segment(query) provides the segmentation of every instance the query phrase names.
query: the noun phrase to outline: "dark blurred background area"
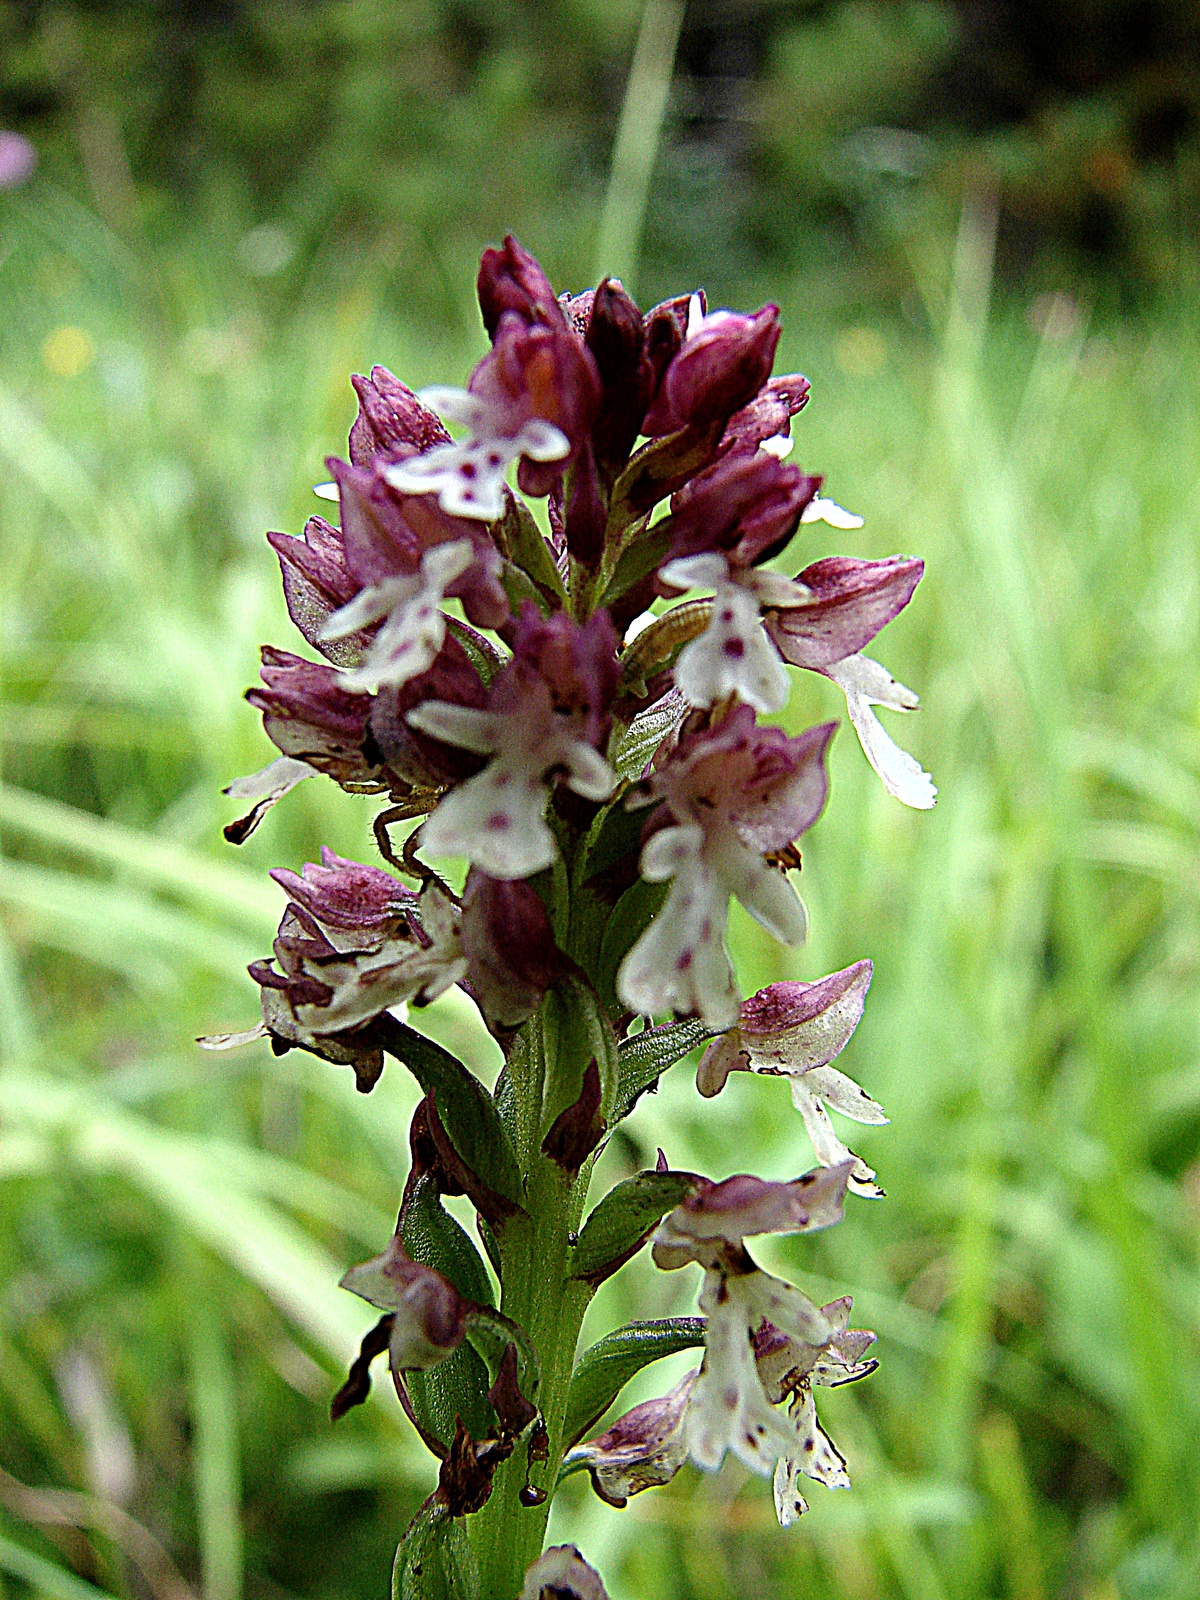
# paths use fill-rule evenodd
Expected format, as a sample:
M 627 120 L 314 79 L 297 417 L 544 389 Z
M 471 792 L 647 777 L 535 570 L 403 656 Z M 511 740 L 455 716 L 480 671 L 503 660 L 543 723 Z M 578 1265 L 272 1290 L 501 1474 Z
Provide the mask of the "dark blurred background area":
M 905 273 L 896 261 L 936 208 L 957 208 L 965 185 L 995 193 L 1000 203 L 999 266 L 1019 285 L 1051 288 L 1086 277 L 1126 302 L 1172 284 L 1200 213 L 1200 6 L 1188 0 L 726 0 L 695 0 L 686 8 L 645 251 L 660 277 L 774 274 L 782 267 L 838 279 L 841 295 L 876 300 L 902 294 Z M 331 238 L 345 257 L 369 250 L 428 259 L 406 287 L 438 298 L 447 252 L 508 228 L 537 236 L 557 267 L 579 274 L 594 231 L 640 8 L 630 0 L 294 0 L 65 5 L 56 0 L 8 0 L 0 9 L 0 121 L 33 139 L 51 173 L 85 187 L 110 224 L 162 226 L 219 205 L 232 191 L 273 228 L 245 247 L 263 277 L 300 264 Z

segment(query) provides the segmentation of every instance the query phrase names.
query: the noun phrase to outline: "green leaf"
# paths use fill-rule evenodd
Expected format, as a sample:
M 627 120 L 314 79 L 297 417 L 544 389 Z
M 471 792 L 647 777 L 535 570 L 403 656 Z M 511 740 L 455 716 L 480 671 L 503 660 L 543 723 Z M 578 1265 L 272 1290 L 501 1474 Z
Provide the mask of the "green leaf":
M 494 528 L 494 534 L 503 553 L 530 578 L 535 586 L 553 607 L 564 606 L 566 598 L 561 578 L 549 548 L 534 517 L 524 502 L 515 496 L 510 496 L 504 517 Z
M 675 1171 L 662 1172 L 645 1171 L 617 1184 L 591 1212 L 580 1235 L 572 1256 L 570 1276 L 597 1284 L 616 1270 L 637 1251 L 664 1214 L 694 1191 L 696 1182 L 694 1174 Z
M 646 531 L 643 524 L 642 536 L 633 540 L 616 562 L 615 569 L 602 595 L 600 605 L 610 606 L 637 583 L 654 571 L 662 562 L 669 544 L 669 534 L 658 532 L 658 525 L 652 530 Z
M 453 1519 L 444 1505 L 435 1504 L 423 1508 L 414 1519 L 397 1551 L 393 1571 L 392 1600 L 478 1600 L 480 1589 L 479 1571 L 465 1528 Z
M 28 1550 L 21 1545 L 0 1535 L 0 1571 L 10 1574 L 29 1586 L 35 1594 L 49 1600 L 112 1600 L 112 1596 L 101 1590 L 60 1566 Z
M 484 1305 L 468 1316 L 466 1326 L 467 1339 L 486 1365 L 490 1382 L 494 1382 L 509 1343 L 517 1349 L 517 1378 L 522 1394 L 535 1404 L 541 1380 L 539 1357 L 528 1335 L 520 1325 L 500 1312 Z
M 623 1009 L 615 990 L 615 981 L 621 962 L 664 903 L 670 885 L 638 878 L 618 900 L 606 925 L 597 962 L 597 989 L 603 1001 L 615 1016 Z M 619 1089 L 613 1121 L 624 1114 L 625 1099 L 623 1090 Z
M 441 1206 L 435 1181 L 427 1175 L 418 1179 L 403 1211 L 400 1239 L 410 1258 L 441 1273 L 466 1299 L 491 1306 L 493 1295 L 484 1264 L 466 1232 Z M 495 1420 L 486 1396 L 491 1380 L 485 1364 L 470 1345 L 465 1343 L 429 1371 L 408 1373 L 406 1382 L 418 1421 L 448 1448 L 454 1436 L 456 1416 L 461 1416 L 473 1438 L 483 1438 Z
M 724 424 L 718 421 L 701 428 L 687 427 L 649 442 L 634 453 L 613 486 L 608 519 L 607 541 L 621 551 L 629 542 L 629 532 L 633 524 L 707 461 L 719 438 Z
M 522 1197 L 520 1170 L 512 1144 L 492 1100 L 480 1083 L 456 1057 L 406 1024 L 396 1023 L 387 1048 L 408 1068 L 426 1093 L 433 1095 L 445 1130 L 458 1154 L 487 1187 L 519 1209 Z
M 583 1437 L 603 1415 L 625 1384 L 646 1365 L 663 1357 L 704 1343 L 705 1319 L 688 1317 L 631 1323 L 607 1335 L 584 1352 L 575 1368 L 570 1387 L 563 1435 L 564 1449 L 569 1449 Z
M 548 615 L 554 608 L 550 602 L 522 569 L 513 563 L 504 561 L 500 577 L 501 585 L 514 613 L 518 613 L 522 604 L 526 601 L 532 601 L 544 615 Z
M 426 1173 L 416 1180 L 402 1213 L 401 1241 L 411 1260 L 431 1267 L 447 1279 L 464 1298 L 483 1305 L 492 1305 L 494 1297 L 490 1280 L 483 1262 L 469 1235 L 441 1204 L 437 1183 Z
M 470 1343 L 465 1342 L 434 1367 L 427 1370 L 410 1370 L 403 1377 L 417 1421 L 424 1432 L 433 1436 L 448 1450 L 455 1435 L 456 1418 L 461 1417 L 473 1438 L 483 1438 L 495 1423 L 495 1417 L 487 1397 L 490 1381 L 486 1366 Z
M 646 818 L 646 808 L 629 809 L 619 799 L 599 816 L 590 834 L 579 875 L 579 883 L 586 884 L 639 852 L 641 831 Z
M 664 1071 L 691 1052 L 698 1045 L 716 1036 L 721 1030 L 711 1028 L 699 1018 L 645 1030 L 620 1043 L 620 1080 L 614 1121 L 626 1115 L 639 1095 L 658 1079 Z
M 665 695 L 636 716 L 623 735 L 616 741 L 610 759 L 619 776 L 632 780 L 639 778 L 648 762 L 662 743 L 682 721 L 688 710 L 687 704 L 677 692 Z
M 608 1123 L 617 1097 L 619 1078 L 619 1059 L 615 1035 L 594 989 L 582 977 L 570 975 L 559 980 L 549 996 L 544 1015 L 548 1032 L 546 1054 L 548 1064 L 542 1128 L 550 1127 L 557 1115 L 579 1099 L 584 1073 L 593 1057 L 600 1073 L 601 1096 L 600 1114 Z
M 485 636 L 456 617 L 447 615 L 445 619 L 447 628 L 462 645 L 485 686 L 489 686 L 498 672 L 507 664 L 508 658 L 499 652 Z

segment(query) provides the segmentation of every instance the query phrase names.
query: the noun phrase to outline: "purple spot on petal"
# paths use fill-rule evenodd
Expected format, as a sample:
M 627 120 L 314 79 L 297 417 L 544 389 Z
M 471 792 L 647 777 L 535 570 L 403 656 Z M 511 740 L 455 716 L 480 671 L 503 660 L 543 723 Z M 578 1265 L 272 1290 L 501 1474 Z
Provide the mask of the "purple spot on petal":
M 731 638 L 724 641 L 723 650 L 725 655 L 734 659 L 739 659 L 745 654 L 745 644 L 740 638 Z
M 466 479 L 471 480 L 476 476 L 477 470 L 473 462 L 465 461 L 460 464 L 458 469 L 461 476 Z
M 690 950 L 684 950 L 678 958 L 677 963 L 678 970 L 685 973 L 693 963 L 693 952 Z
M 488 831 L 497 833 L 507 831 L 511 825 L 511 818 L 505 813 L 494 813 L 489 816 L 485 825 Z
M 733 622 L 734 618 L 734 613 L 731 608 L 725 607 L 720 614 L 720 621 L 725 624 L 729 624 Z
M 494 468 L 501 464 L 502 458 L 498 452 L 494 451 L 489 451 L 487 457 L 488 465 Z

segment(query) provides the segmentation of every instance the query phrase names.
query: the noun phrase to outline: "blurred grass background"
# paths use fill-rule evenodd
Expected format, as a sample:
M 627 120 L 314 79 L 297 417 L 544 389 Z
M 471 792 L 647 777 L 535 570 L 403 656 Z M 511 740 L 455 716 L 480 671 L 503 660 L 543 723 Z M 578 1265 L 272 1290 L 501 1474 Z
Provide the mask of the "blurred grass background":
M 299 530 L 354 411 L 346 374 L 381 360 L 413 384 L 463 375 L 484 347 L 471 292 L 478 249 L 510 227 L 573 289 L 618 263 L 643 302 L 704 282 L 715 304 L 782 303 L 784 369 L 813 379 L 795 457 L 867 521 L 859 536 L 806 528 L 803 553 L 923 554 L 929 574 L 880 654 L 925 702 L 896 732 L 935 774 L 942 798 L 928 817 L 890 803 L 844 732 L 834 747 L 832 804 L 804 848 L 813 941 L 793 956 L 735 925 L 743 987 L 874 957 L 876 981 L 847 1065 L 894 1118 L 860 1140 L 890 1195 L 814 1241 L 779 1242 L 768 1258 L 814 1292 L 855 1293 L 856 1321 L 880 1331 L 880 1372 L 822 1401 L 856 1484 L 781 1534 L 765 1486 L 731 1465 L 609 1510 L 571 1479 L 552 1524 L 602 1565 L 613 1600 L 831 1595 L 846 1600 L 1193 1600 L 1200 1591 L 1200 652 L 1197 7 L 1058 0 L 1042 6 L 559 0 L 0 6 L 0 119 L 38 144 L 39 171 L 0 202 L 0 1590 L 64 1600 L 355 1600 L 383 1593 L 394 1544 L 433 1476 L 388 1396 L 330 1428 L 326 1404 L 367 1320 L 335 1279 L 387 1238 L 403 1179 L 413 1088 L 393 1065 L 370 1098 L 312 1057 L 202 1056 L 192 1037 L 254 1020 L 246 961 L 266 952 L 282 901 L 264 871 L 314 858 L 320 843 L 369 860 L 369 802 L 304 784 L 238 853 L 222 842 L 222 785 L 272 754 L 240 691 L 255 679 L 258 642 L 293 643 L 264 529 Z M 810 1156 L 778 1084 L 739 1080 L 702 1105 L 683 1066 L 627 1122 L 604 1159 L 610 1178 L 667 1149 L 673 1164 L 791 1176 Z M 600 1295 L 589 1326 L 688 1309 L 695 1288 L 638 1262 Z M 429 1028 L 487 1071 L 495 1055 L 463 1003 L 428 1012 Z M 839 712 L 830 686 L 805 677 L 786 714 L 793 727 Z M 667 1367 L 648 1371 L 629 1400 L 666 1388 Z

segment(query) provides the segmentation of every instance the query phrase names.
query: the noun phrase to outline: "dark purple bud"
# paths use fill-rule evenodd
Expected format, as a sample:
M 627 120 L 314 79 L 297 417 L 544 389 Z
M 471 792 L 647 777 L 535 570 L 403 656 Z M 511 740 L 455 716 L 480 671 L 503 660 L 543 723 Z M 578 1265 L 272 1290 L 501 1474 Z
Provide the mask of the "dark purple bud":
M 488 1397 L 505 1432 L 515 1435 L 521 1434 L 537 1414 L 537 1410 L 520 1391 L 517 1374 L 518 1368 L 516 1344 L 509 1343 L 502 1358 L 495 1380 L 488 1392 Z
M 567 327 L 556 307 L 557 325 L 529 325 L 513 312 L 505 313 L 496 331 L 493 348 L 477 366 L 468 384 L 469 391 L 488 406 L 489 426 L 499 435 L 514 437 L 525 423 L 535 419 L 552 424 L 562 432 L 570 446 L 570 456 L 540 463 L 523 456 L 518 471 L 518 484 L 525 493 L 538 496 L 548 493 L 582 444 L 595 419 L 600 399 L 600 379 L 593 357 L 581 338 Z
M 385 685 L 370 703 L 368 749 L 373 749 L 395 775 L 417 788 L 437 788 L 464 780 L 480 769 L 484 758 L 456 746 L 448 745 L 408 725 L 406 714 L 427 699 L 483 709 L 487 693 L 462 644 L 448 632 L 441 650 L 429 669 L 398 688 Z
M 686 426 L 698 427 L 717 420 L 725 420 L 750 402 L 769 378 L 780 333 L 778 307 L 769 305 L 753 316 L 724 312 L 708 314 L 686 340 L 666 370 L 653 403 L 643 423 L 642 432 L 651 437 L 666 435 Z
M 788 435 L 790 431 L 790 419 L 807 403 L 810 387 L 809 380 L 800 374 L 789 374 L 772 378 L 747 405 L 730 417 L 718 448 L 720 454 L 739 446 L 756 446 L 765 440 Z
M 547 990 L 562 973 L 565 960 L 555 944 L 552 926 L 544 906 L 534 889 L 524 880 L 498 880 L 473 867 L 464 888 L 461 936 L 472 992 L 492 1029 L 518 1028 L 536 1010 Z
M 673 497 L 669 527 L 671 540 L 665 561 L 716 550 L 727 555 L 734 567 L 745 567 L 763 561 L 784 547 L 796 531 L 802 512 L 819 488 L 821 479 L 804 476 L 797 468 L 753 446 L 730 452 L 692 480 Z
M 353 790 L 377 791 L 388 786 L 383 767 L 364 756 L 370 700 L 365 696 L 348 694 L 339 685 L 340 674 L 332 668 L 265 645 L 262 650 L 264 687 L 247 690 L 246 700 L 263 714 L 264 730 L 285 756 L 302 761 Z
M 587 331 L 587 343 L 595 359 L 602 385 L 600 411 L 593 429 L 593 442 L 598 463 L 609 468 L 625 462 L 641 430 L 642 421 L 659 377 L 646 351 L 646 327 L 639 309 L 620 284 L 606 279 L 597 288 Z
M 363 1337 L 358 1355 L 350 1366 L 347 1380 L 333 1397 L 330 1407 L 331 1421 L 335 1422 L 349 1410 L 365 1402 L 371 1391 L 370 1365 L 374 1359 L 388 1349 L 395 1319 L 393 1313 L 388 1313 Z
M 483 252 L 477 280 L 477 291 L 484 324 L 489 336 L 494 338 L 498 324 L 506 311 L 516 313 L 527 323 L 541 323 L 552 327 L 563 325 L 563 312 L 546 275 L 537 260 L 511 235 L 507 235 L 501 248 L 489 248 Z
M 331 614 L 352 600 L 362 586 L 347 568 L 341 532 L 316 515 L 307 521 L 302 539 L 278 532 L 269 532 L 266 537 L 279 558 L 285 598 L 291 618 L 307 642 L 340 667 L 356 666 L 367 648 L 374 628 L 332 641 L 321 640 L 318 630 Z
M 359 399 L 360 409 L 349 435 L 349 456 L 354 465 L 363 466 L 378 454 L 392 452 L 407 446 L 421 452 L 450 441 L 450 435 L 436 414 L 423 405 L 413 392 L 384 367 L 374 366 L 369 378 L 354 374 L 350 381 Z
M 273 869 L 270 875 L 290 897 L 319 922 L 331 927 L 371 933 L 381 938 L 399 938 L 408 933 L 419 897 L 386 871 L 337 856 L 329 847 L 321 846 L 321 865 L 305 864 L 300 875 L 286 869 Z
M 862 650 L 871 639 L 907 605 L 923 573 L 923 561 L 898 555 L 875 562 L 846 557 L 830 557 L 814 563 L 799 574 L 799 581 L 812 591 L 814 599 L 803 606 L 772 611 L 767 616 L 767 629 L 786 661 L 794 665 L 818 671 Z
M 578 1173 L 584 1162 L 599 1143 L 605 1132 L 606 1124 L 600 1113 L 602 1094 L 598 1065 L 594 1057 L 584 1072 L 579 1099 L 559 1114 L 544 1139 L 541 1148 L 543 1154 L 573 1176 Z
M 568 480 L 565 508 L 564 533 L 567 550 L 579 562 L 593 571 L 599 566 L 603 554 L 607 517 L 607 504 L 601 487 L 595 452 L 591 440 L 585 439 Z
M 428 1175 L 432 1178 L 439 1194 L 459 1195 L 465 1192 L 460 1185 L 446 1170 L 429 1127 L 429 1111 L 431 1102 L 428 1096 L 419 1102 L 414 1112 L 409 1131 L 410 1167 L 402 1198 L 397 1232 L 400 1232 L 411 1197 L 420 1179 Z

